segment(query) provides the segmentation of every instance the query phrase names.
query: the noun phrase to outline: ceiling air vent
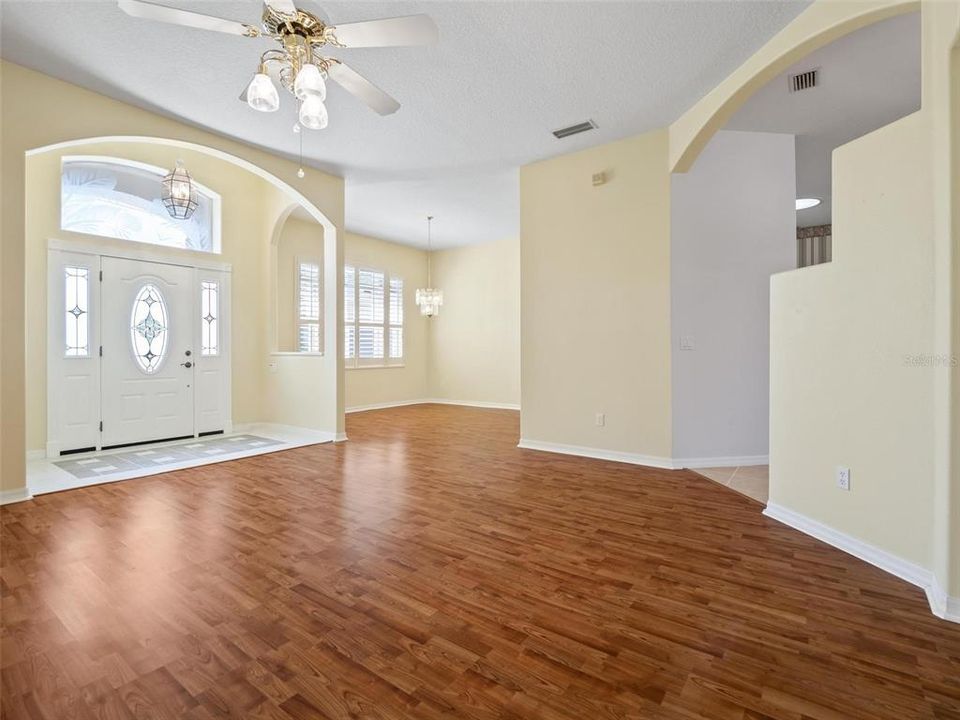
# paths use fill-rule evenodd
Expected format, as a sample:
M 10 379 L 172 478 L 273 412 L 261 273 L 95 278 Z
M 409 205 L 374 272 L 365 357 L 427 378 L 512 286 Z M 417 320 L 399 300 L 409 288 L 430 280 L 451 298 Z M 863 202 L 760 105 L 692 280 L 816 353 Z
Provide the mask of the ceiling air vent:
M 561 139 L 596 128 L 596 124 L 591 120 L 590 120 L 553 131 L 553 135 L 558 139 Z
M 795 74 L 790 76 L 790 92 L 796 92 L 813 88 L 818 85 L 819 77 L 819 69 L 813 69 L 804 72 Z

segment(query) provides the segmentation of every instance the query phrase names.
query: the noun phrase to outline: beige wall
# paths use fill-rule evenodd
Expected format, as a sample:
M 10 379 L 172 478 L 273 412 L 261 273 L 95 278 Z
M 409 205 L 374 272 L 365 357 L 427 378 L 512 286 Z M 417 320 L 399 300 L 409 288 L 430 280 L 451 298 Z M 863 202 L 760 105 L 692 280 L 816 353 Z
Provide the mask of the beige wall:
M 934 369 L 934 557 L 933 568 L 939 590 L 953 598 L 953 614 L 960 619 L 960 369 L 954 363 L 960 362 L 960 1 L 924 4 L 924 109 L 931 114 L 931 141 L 933 180 L 934 274 L 934 352 L 953 361 Z
M 284 199 L 265 198 L 272 212 L 294 198 L 306 200 L 320 211 L 327 233 L 328 257 L 335 258 L 334 269 L 342 260 L 342 247 L 336 242 L 337 228 L 343 225 L 343 180 L 311 169 L 303 180 L 296 177 L 296 165 L 271 154 L 170 119 L 110 99 L 7 62 L 1 62 L 0 73 L 4 101 L 0 107 L 2 170 L 2 248 L 0 256 L 0 411 L 3 421 L 0 433 L 0 490 L 14 495 L 25 486 L 25 451 L 27 446 L 25 302 L 27 257 L 25 205 L 26 152 L 54 144 L 88 138 L 123 136 L 162 138 L 174 144 L 198 144 L 215 153 L 224 153 L 240 164 L 249 163 L 252 170 L 264 171 L 284 183 Z M 323 403 L 301 398 L 310 406 L 310 426 L 342 431 L 342 362 L 335 352 L 328 362 L 315 362 L 306 374 L 311 379 L 311 388 L 322 388 Z M 339 274 L 334 270 L 331 276 L 334 318 L 339 307 Z M 328 348 L 337 346 L 336 322 L 330 322 Z M 29 102 L 8 102 L 12 97 L 29 98 Z M 261 371 L 267 359 L 261 358 Z
M 323 268 L 323 227 L 317 223 L 298 219 L 290 216 L 282 227 L 276 250 L 276 312 L 275 316 L 276 344 L 275 349 L 280 352 L 298 352 L 298 297 L 297 266 L 299 262 L 313 262 Z
M 518 238 L 511 238 L 471 246 L 434 252 L 432 256 L 432 283 L 443 291 L 445 303 L 438 316 L 430 320 L 429 398 L 463 403 L 520 406 L 520 247 Z
M 833 188 L 833 262 L 773 276 L 771 304 L 771 501 L 927 568 L 931 567 L 933 395 L 932 370 L 914 359 L 932 355 L 932 224 L 929 125 L 923 113 L 917 113 L 835 150 Z M 837 489 L 835 467 L 851 467 L 851 491 Z
M 671 456 L 670 345 L 670 177 L 668 169 L 668 134 L 664 129 L 521 168 L 521 357 L 522 437 L 529 441 L 586 447 L 636 455 L 649 462 L 661 462 Z M 606 171 L 609 182 L 596 188 L 591 184 L 592 174 Z M 606 414 L 605 428 L 595 425 L 595 413 Z
M 428 321 L 420 315 L 414 301 L 415 289 L 426 284 L 426 253 L 419 249 L 347 232 L 344 252 L 345 262 L 387 271 L 404 279 L 404 362 L 402 366 L 351 368 L 345 371 L 346 393 L 346 408 L 353 409 L 395 403 L 418 401 L 427 398 L 427 375 Z

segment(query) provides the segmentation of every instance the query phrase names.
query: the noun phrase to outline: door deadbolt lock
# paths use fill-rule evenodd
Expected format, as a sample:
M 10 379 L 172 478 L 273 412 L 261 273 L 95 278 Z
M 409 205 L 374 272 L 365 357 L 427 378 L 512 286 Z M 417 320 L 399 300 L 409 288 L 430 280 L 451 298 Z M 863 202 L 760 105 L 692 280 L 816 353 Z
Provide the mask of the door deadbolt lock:
M 182 366 L 189 369 L 190 368 L 192 367 L 192 362 L 188 361 L 180 364 Z
M 189 349 L 185 351 L 185 356 L 190 357 L 192 353 Z

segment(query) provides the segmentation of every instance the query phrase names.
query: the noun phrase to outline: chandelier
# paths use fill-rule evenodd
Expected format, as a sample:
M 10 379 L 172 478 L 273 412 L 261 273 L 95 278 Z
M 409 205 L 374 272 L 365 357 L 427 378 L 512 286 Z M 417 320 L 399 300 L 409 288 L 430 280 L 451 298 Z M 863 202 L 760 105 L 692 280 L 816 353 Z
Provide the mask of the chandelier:
M 442 290 L 431 287 L 431 265 L 432 243 L 432 221 L 434 216 L 430 215 L 427 218 L 428 229 L 427 280 L 427 288 L 417 289 L 415 295 L 415 301 L 419 308 L 421 315 L 428 317 L 432 317 L 439 314 L 440 308 L 443 304 L 443 294 Z
M 183 166 L 183 162 L 178 160 L 175 168 L 168 173 L 161 181 L 161 199 L 169 214 L 175 219 L 189 219 L 195 211 L 198 205 L 198 198 L 196 189 L 189 173 Z

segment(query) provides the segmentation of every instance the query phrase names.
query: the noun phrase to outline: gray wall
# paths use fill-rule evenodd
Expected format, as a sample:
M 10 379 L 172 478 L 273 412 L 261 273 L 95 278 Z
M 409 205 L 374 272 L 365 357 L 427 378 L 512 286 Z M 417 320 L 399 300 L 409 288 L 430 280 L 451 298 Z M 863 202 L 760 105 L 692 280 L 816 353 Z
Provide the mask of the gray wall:
M 795 159 L 793 135 L 726 131 L 716 134 L 689 173 L 672 176 L 671 219 L 671 281 L 673 453 L 675 460 L 698 460 L 701 466 L 742 463 L 749 457 L 760 463 L 768 453 L 769 379 L 769 275 L 796 267 Z M 693 339 L 694 350 L 680 350 L 683 336 Z

